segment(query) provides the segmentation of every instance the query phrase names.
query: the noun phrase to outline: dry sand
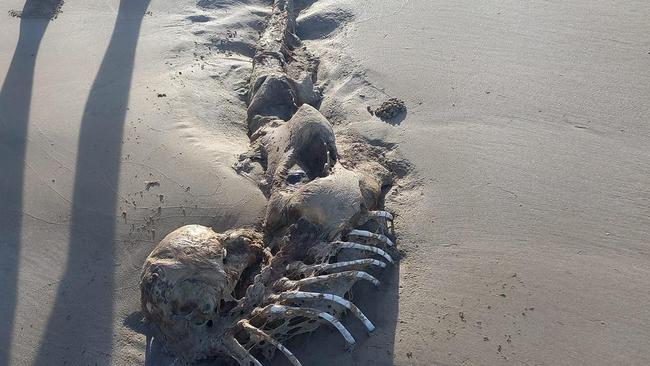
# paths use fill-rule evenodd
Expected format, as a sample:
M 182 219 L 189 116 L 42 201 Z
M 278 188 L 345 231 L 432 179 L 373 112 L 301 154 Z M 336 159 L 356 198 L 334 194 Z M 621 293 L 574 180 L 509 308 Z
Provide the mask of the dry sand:
M 352 128 L 412 163 L 412 183 L 394 189 L 387 199 L 387 208 L 398 213 L 397 232 L 405 255 L 398 268 L 383 274 L 381 292 L 360 288 L 354 297 L 379 329 L 368 339 L 351 323 L 360 345 L 351 353 L 342 352 L 342 341 L 326 330 L 292 342 L 291 347 L 306 365 L 650 365 L 650 98 L 650 5 L 643 1 L 596 2 L 502 1 L 400 1 L 302 0 L 298 31 L 308 48 L 322 60 L 319 78 L 326 90 L 321 110 L 339 129 Z M 23 9 L 23 0 L 4 0 L 0 6 L 0 186 L 0 365 L 143 365 L 146 341 L 139 324 L 138 276 L 142 262 L 157 240 L 185 222 L 213 225 L 217 230 L 258 223 L 266 201 L 255 184 L 234 173 L 231 166 L 248 145 L 245 126 L 245 104 L 238 96 L 250 71 L 252 48 L 269 10 L 268 2 L 204 0 L 197 2 L 129 0 L 65 1 L 56 20 L 11 17 L 9 11 Z M 388 97 L 405 99 L 409 112 L 387 124 L 367 113 Z M 168 365 L 171 359 L 154 354 L 149 363 Z

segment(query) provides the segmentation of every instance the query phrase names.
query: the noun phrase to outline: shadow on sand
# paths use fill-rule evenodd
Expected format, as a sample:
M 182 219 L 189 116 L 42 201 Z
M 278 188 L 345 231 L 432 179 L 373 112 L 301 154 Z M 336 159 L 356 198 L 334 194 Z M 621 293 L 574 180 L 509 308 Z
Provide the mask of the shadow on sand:
M 345 343 L 339 332 L 328 326 L 321 327 L 313 333 L 300 335 L 288 341 L 285 345 L 298 359 L 303 365 L 316 366 L 327 366 L 336 365 L 341 366 L 364 365 L 389 366 L 394 365 L 395 334 L 399 311 L 399 262 L 395 262 L 395 266 L 372 274 L 382 282 L 378 289 L 360 280 L 354 287 L 352 300 L 377 327 L 370 336 L 359 320 L 348 314 L 343 318 L 343 322 L 357 342 L 354 349 L 349 352 L 345 350 Z M 145 366 L 176 365 L 178 360 L 172 355 L 165 353 L 158 342 L 152 339 L 148 329 L 140 324 L 141 312 L 134 312 L 127 321 L 130 328 L 147 336 L 147 346 L 145 354 Z M 264 366 L 290 366 L 291 364 L 281 352 L 276 352 L 272 360 L 260 359 Z M 199 366 L 215 366 L 214 362 L 206 361 L 195 364 Z M 235 365 L 234 360 L 230 365 Z
M 136 47 L 142 20 L 150 0 L 121 0 L 113 33 L 85 106 L 80 128 L 71 220 L 70 237 L 66 268 L 59 284 L 55 302 L 42 339 L 35 365 L 72 364 L 77 365 L 109 363 L 113 327 L 114 247 L 116 219 L 115 214 L 123 129 L 128 102 Z
M 317 366 L 335 365 L 342 366 L 362 365 L 393 366 L 396 325 L 398 321 L 399 305 L 399 261 L 394 266 L 372 274 L 382 282 L 379 289 L 361 280 L 354 288 L 352 300 L 376 326 L 375 331 L 369 335 L 366 330 L 357 319 L 349 314 L 344 317 L 344 324 L 350 331 L 357 341 L 354 349 L 349 352 L 345 350 L 345 342 L 337 331 L 329 327 L 322 327 L 312 334 L 302 335 L 289 341 L 286 345 L 304 365 Z M 284 356 L 278 352 L 271 363 L 264 363 L 270 366 L 290 365 Z
M 18 266 L 20 255 L 20 243 L 22 219 L 22 197 L 27 134 L 35 64 L 41 41 L 51 18 L 53 18 L 60 8 L 62 1 L 50 0 L 45 2 L 34 0 L 27 0 L 22 11 L 10 13 L 21 17 L 19 37 L 12 60 L 0 90 L 0 166 L 2 170 L 0 177 L 0 200 L 3 211 L 0 217 L 0 294 L 0 355 L 0 365 L 8 365 L 13 332 L 17 294 Z

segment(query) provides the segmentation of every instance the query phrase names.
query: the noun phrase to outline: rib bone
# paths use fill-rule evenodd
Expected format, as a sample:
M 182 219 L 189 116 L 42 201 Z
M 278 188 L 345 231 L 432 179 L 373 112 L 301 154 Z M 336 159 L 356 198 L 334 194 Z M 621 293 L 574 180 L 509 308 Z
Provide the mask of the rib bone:
M 311 277 L 295 281 L 295 285 L 299 286 L 302 285 L 307 285 L 321 282 L 342 277 L 349 277 L 352 279 L 362 279 L 373 283 L 374 286 L 379 286 L 381 282 L 371 275 L 366 272 L 362 271 L 344 271 L 346 272 L 335 273 L 326 275 Z
M 308 300 L 319 299 L 326 300 L 334 302 L 348 309 L 362 322 L 369 332 L 374 331 L 375 327 L 369 319 L 364 315 L 362 311 L 349 301 L 339 296 L 331 294 L 327 294 L 312 292 L 306 292 L 299 291 L 295 292 L 285 292 L 276 296 L 281 300 L 294 299 L 310 299 Z
M 298 359 L 294 356 L 292 352 L 289 350 L 282 344 L 266 333 L 250 324 L 247 320 L 243 320 L 237 323 L 248 331 L 252 335 L 265 341 L 273 345 L 284 354 L 293 366 L 302 366 Z
M 333 263 L 325 264 L 314 266 L 317 272 L 328 272 L 332 270 L 340 269 L 359 268 L 357 267 L 366 268 L 372 266 L 376 266 L 381 268 L 385 268 L 386 264 L 379 260 L 367 258 L 366 259 L 362 259 Z
M 363 230 L 358 230 L 354 229 L 356 230 L 351 230 L 348 234 L 348 236 L 354 236 L 371 238 L 377 240 L 390 246 L 394 246 L 394 243 L 386 236 L 382 234 L 373 233 L 369 231 Z
M 262 364 L 253 356 L 232 336 L 227 336 L 223 338 L 223 344 L 228 352 L 229 356 L 236 360 L 240 366 L 262 366 Z
M 377 254 L 381 256 L 385 259 L 392 264 L 394 262 L 391 256 L 387 253 L 381 249 L 376 247 L 361 244 L 353 242 L 336 241 L 331 243 L 336 246 L 336 250 L 345 249 L 354 249 L 358 250 L 371 252 Z
M 368 217 L 371 218 L 383 218 L 388 220 L 391 221 L 393 220 L 393 215 L 389 212 L 387 211 L 378 210 L 374 211 L 369 211 L 368 213 Z
M 349 349 L 355 345 L 355 340 L 351 334 L 342 323 L 330 314 L 316 309 L 303 307 L 294 307 L 282 305 L 272 304 L 261 310 L 262 313 L 278 314 L 285 315 L 289 313 L 313 319 L 316 318 L 320 318 L 326 321 L 336 328 L 345 340 Z

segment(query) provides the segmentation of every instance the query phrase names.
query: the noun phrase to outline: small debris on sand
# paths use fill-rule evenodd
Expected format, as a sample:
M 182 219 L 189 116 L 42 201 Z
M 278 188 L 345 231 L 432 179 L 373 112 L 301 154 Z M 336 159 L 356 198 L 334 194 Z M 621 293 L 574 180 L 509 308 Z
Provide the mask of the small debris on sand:
M 30 2 L 24 6 L 23 10 L 9 10 L 8 14 L 13 17 L 28 19 L 43 19 L 52 20 L 56 19 L 61 12 L 64 4 L 64 0 L 43 0 Z
M 406 111 L 406 107 L 405 102 L 401 100 L 396 98 L 391 98 L 381 104 L 376 110 L 375 108 L 374 115 L 375 115 L 383 120 L 391 119 L 400 114 Z
M 167 97 L 166 93 L 158 93 L 157 96 L 158 98 Z
M 153 187 L 158 187 L 160 186 L 160 182 L 158 181 L 145 181 L 145 190 L 149 191 L 148 190 Z

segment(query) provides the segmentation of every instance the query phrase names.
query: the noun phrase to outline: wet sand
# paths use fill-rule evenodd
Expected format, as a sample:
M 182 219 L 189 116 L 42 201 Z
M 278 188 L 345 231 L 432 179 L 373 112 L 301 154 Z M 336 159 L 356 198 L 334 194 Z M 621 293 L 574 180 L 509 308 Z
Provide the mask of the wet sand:
M 412 182 L 392 190 L 386 208 L 397 213 L 398 242 L 406 254 L 397 268 L 383 274 L 381 291 L 358 288 L 354 297 L 379 329 L 369 338 L 351 324 L 360 341 L 353 353 L 342 352 L 342 341 L 326 329 L 290 344 L 305 365 L 501 365 L 642 365 L 650 363 L 650 309 L 650 132 L 647 121 L 650 104 L 649 5 L 640 1 L 623 1 L 613 5 L 580 1 L 569 4 L 504 2 L 376 1 L 303 1 L 297 31 L 307 47 L 321 59 L 319 78 L 326 94 L 320 109 L 337 128 L 354 128 L 412 164 Z M 236 174 L 230 167 L 247 147 L 244 101 L 238 96 L 250 71 L 252 47 L 270 7 L 266 3 L 231 1 L 178 2 L 109 0 L 97 4 L 67 0 L 56 20 L 11 17 L 8 11 L 22 9 L 24 1 L 7 0 L 0 7 L 0 73 L 0 152 L 2 212 L 0 216 L 0 291 L 0 365 L 144 364 L 145 336 L 139 322 L 138 278 L 141 264 L 157 240 L 184 223 L 211 225 L 217 230 L 259 223 L 266 201 L 254 183 Z M 387 123 L 367 113 L 389 97 L 404 99 L 409 112 Z

